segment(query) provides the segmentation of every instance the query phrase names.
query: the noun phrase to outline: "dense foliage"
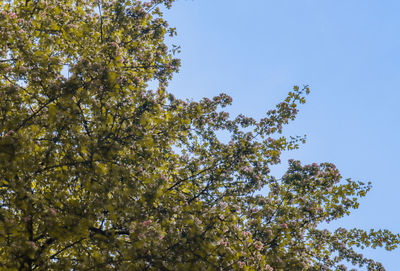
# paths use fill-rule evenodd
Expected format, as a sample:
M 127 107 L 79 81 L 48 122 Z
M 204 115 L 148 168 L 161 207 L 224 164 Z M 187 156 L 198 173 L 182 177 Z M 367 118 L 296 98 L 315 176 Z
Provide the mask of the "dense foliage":
M 221 109 L 231 103 L 230 97 L 223 95 L 197 102 L 177 99 L 166 92 L 167 83 L 181 63 L 173 55 L 177 47 L 167 48 L 164 41 L 166 35 L 174 36 L 175 32 L 162 17 L 161 9 L 172 6 L 169 0 L 134 1 L 129 0 L 3 0 L 0 6 L 0 270 L 346 270 L 344 264 L 364 266 L 371 270 L 384 270 L 382 266 L 356 252 L 357 247 L 383 246 L 390 250 L 398 245 L 400 237 L 385 230 L 369 231 L 340 228 L 333 232 L 322 230 L 319 225 L 342 217 L 358 206 L 357 200 L 370 189 L 370 185 L 350 180 L 343 180 L 335 166 L 328 163 L 301 166 L 299 161 L 290 161 L 287 173 L 279 180 L 270 175 L 270 166 L 279 163 L 280 152 L 297 148 L 304 138 L 286 138 L 281 135 L 282 126 L 295 118 L 298 104 L 304 103 L 308 88 L 294 87 L 286 99 L 259 121 L 241 115 L 233 119 Z M 218 134 L 222 131 L 230 136 L 228 140 L 221 140 Z M 157 90 L 149 90 L 149 82 L 158 82 Z

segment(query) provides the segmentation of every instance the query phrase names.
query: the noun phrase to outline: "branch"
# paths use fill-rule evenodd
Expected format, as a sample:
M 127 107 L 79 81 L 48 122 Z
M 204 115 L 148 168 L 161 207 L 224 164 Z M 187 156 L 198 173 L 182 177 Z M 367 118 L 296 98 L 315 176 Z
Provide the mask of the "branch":
M 38 115 L 40 111 L 41 111 L 47 106 L 51 103 L 55 101 L 58 97 L 54 97 L 54 98 L 49 99 L 46 103 L 41 106 L 40 108 L 27 118 L 19 125 L 18 125 L 14 131 L 15 132 L 19 130 L 21 128 L 29 121 L 37 115 Z
M 102 10 L 102 1 L 100 0 L 98 0 L 98 6 L 100 18 L 100 40 L 102 44 L 103 42 L 103 25 Z
M 1 59 L 0 62 L 7 62 L 12 61 L 16 61 L 19 59 L 15 58 L 10 58 L 12 59 Z
M 68 245 L 62 249 L 58 251 L 54 254 L 51 257 L 50 255 L 50 259 L 52 259 L 56 258 L 56 256 L 68 249 L 72 247 L 77 244 L 86 239 L 87 238 L 82 238 L 76 241 L 71 244 Z

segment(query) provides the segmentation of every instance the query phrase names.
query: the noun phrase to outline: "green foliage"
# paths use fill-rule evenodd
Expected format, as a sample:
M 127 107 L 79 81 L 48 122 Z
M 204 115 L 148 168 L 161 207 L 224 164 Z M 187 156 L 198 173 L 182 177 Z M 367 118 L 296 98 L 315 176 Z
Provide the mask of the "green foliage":
M 356 253 L 356 248 L 384 246 L 388 250 L 396 248 L 400 238 L 386 230 L 372 231 L 338 229 L 333 232 L 320 229 L 319 225 L 348 215 L 370 188 L 369 184 L 342 179 L 334 165 L 326 163 L 302 166 L 298 161 L 291 161 L 287 173 L 279 180 L 270 175 L 270 166 L 278 163 L 282 151 L 296 149 L 303 138 L 286 138 L 280 135 L 284 125 L 295 118 L 298 104 L 304 103 L 308 88 L 294 87 L 286 99 L 259 121 L 241 115 L 233 119 L 221 109 L 230 104 L 231 99 L 224 94 L 197 102 L 179 100 L 166 92 L 167 83 L 179 66 L 179 60 L 172 57 L 178 46 L 169 51 L 164 42 L 164 36 L 176 34 L 162 17 L 161 6 L 171 7 L 171 0 L 153 0 L 149 2 L 122 0 L 8 0 L 0 3 L 0 270 L 344 270 L 343 262 L 366 267 L 370 270 L 384 270 L 381 265 Z M 230 134 L 229 142 L 222 142 L 217 135 L 220 130 Z M 149 81 L 159 81 L 157 91 L 148 90 Z M 262 187 L 264 195 L 257 194 Z

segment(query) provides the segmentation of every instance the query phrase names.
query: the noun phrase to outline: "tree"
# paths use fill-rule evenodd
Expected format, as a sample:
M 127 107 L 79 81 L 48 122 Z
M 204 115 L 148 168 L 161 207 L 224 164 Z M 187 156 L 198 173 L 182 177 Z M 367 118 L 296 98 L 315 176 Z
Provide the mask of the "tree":
M 179 66 L 179 60 L 173 57 L 178 47 L 167 48 L 164 41 L 166 35 L 174 36 L 175 32 L 162 17 L 162 6 L 169 8 L 173 0 L 152 0 L 148 2 L 128 0 L 11 0 L 0 2 L 0 207 L 0 270 L 346 270 L 343 262 L 366 267 L 370 270 L 384 270 L 381 264 L 365 258 L 356 252 L 356 248 L 383 246 L 390 251 L 398 246 L 400 237 L 386 230 L 337 229 L 333 232 L 321 229 L 319 225 L 342 217 L 358 206 L 358 201 L 370 188 L 370 184 L 343 179 L 334 165 L 327 163 L 302 166 L 299 161 L 290 161 L 286 174 L 279 180 L 270 175 L 270 166 L 278 163 L 282 151 L 295 149 L 305 140 L 300 137 L 287 138 L 281 135 L 283 126 L 295 118 L 298 105 L 303 103 L 310 89 L 295 86 L 286 99 L 259 121 L 242 115 L 232 119 L 222 108 L 230 104 L 231 98 L 224 94 L 197 102 L 177 99 L 166 91 L 168 81 Z M 218 137 L 219 130 L 230 134 L 226 143 Z M 155 81 L 159 83 L 156 90 L 150 90 L 148 84 Z

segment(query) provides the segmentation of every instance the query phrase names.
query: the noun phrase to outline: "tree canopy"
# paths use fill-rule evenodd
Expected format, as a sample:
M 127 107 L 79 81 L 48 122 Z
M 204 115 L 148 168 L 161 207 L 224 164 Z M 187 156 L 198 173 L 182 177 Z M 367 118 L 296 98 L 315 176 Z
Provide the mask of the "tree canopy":
M 0 2 L 0 270 L 314 270 L 346 270 L 346 266 L 358 266 L 373 270 L 384 270 L 381 264 L 360 254 L 358 250 L 365 247 L 382 247 L 392 251 L 399 244 L 400 236 L 387 230 L 338 229 L 334 231 L 322 229 L 321 225 L 347 215 L 358 206 L 358 199 L 368 192 L 370 184 L 342 178 L 335 166 L 329 163 L 303 165 L 298 161 L 291 160 L 287 171 L 280 179 L 270 175 L 270 167 L 279 163 L 282 151 L 296 149 L 305 139 L 301 137 L 286 137 L 282 135 L 283 126 L 296 117 L 299 104 L 304 104 L 309 88 L 295 86 L 285 99 L 259 120 L 241 115 L 232 118 L 223 108 L 231 104 L 231 98 L 225 94 L 196 101 L 178 99 L 167 91 L 168 82 L 181 64 L 174 56 L 178 46 L 168 48 L 165 41 L 167 35 L 174 36 L 175 32 L 163 18 L 162 10 L 171 7 L 173 0 L 135 1 L 131 0 L 5 0 Z M 228 141 L 221 138 L 220 132 L 227 134 Z M 158 82 L 154 90 L 148 86 Z

